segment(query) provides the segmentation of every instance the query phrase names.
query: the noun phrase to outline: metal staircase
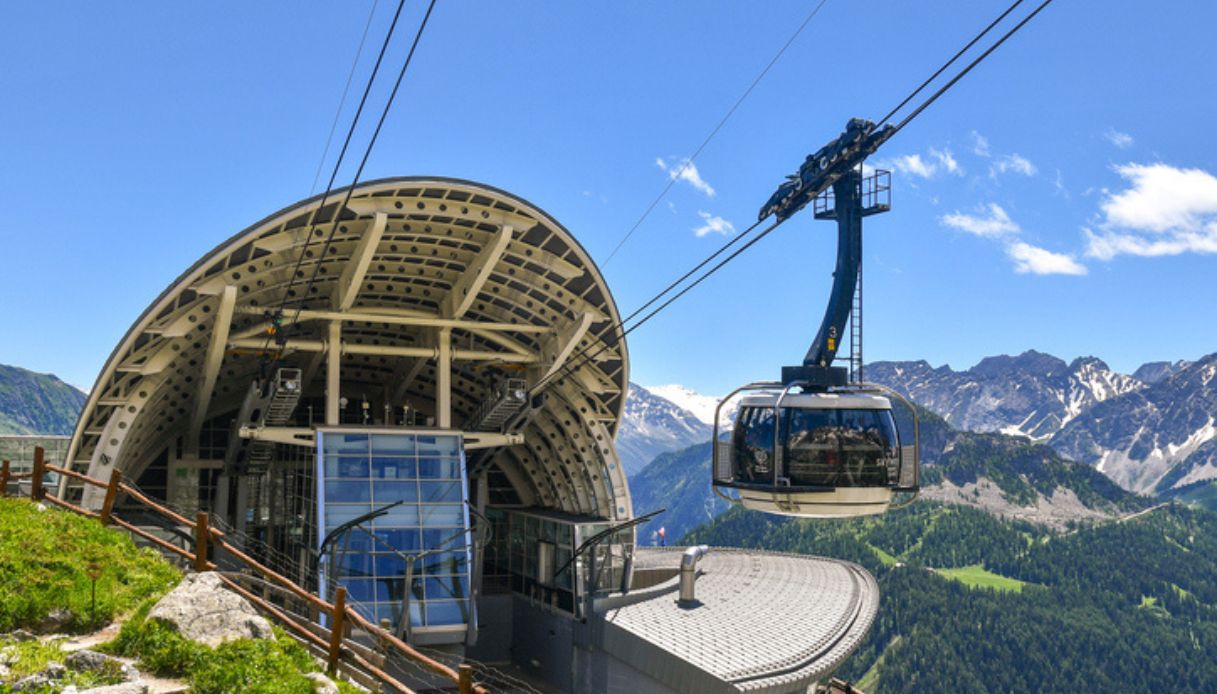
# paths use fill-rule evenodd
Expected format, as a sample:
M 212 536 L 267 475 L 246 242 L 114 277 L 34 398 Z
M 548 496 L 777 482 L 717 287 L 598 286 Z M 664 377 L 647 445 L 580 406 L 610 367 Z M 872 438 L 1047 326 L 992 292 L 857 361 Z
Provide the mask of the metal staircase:
M 527 382 L 523 379 L 506 379 L 496 385 L 493 391 L 474 413 L 465 425 L 466 430 L 492 432 L 502 431 L 505 424 L 524 409 L 528 403 Z
M 244 475 L 260 475 L 267 471 L 272 463 L 276 444 L 272 441 L 243 439 L 237 433 L 243 425 L 255 428 L 284 426 L 289 424 L 302 395 L 301 370 L 292 368 L 280 368 L 275 373 L 269 384 L 264 387 L 255 380 L 241 408 L 239 417 L 234 423 L 234 428 L 225 460 L 225 469 L 232 473 Z

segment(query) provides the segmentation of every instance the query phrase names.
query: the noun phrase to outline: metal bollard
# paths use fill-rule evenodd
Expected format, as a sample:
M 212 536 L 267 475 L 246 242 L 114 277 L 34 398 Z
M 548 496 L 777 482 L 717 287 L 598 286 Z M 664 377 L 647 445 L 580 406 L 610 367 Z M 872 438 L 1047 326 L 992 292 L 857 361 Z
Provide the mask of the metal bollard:
M 688 547 L 684 553 L 681 560 L 678 604 L 683 607 L 692 607 L 699 604 L 695 596 L 695 586 L 698 562 L 711 549 L 706 545 Z

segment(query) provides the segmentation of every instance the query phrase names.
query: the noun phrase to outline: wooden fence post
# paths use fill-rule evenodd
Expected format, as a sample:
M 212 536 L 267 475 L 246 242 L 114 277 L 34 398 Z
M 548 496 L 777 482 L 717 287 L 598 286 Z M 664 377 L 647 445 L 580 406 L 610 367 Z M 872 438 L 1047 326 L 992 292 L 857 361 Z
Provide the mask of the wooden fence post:
M 113 508 L 122 478 L 121 472 L 116 469 L 112 470 L 109 483 L 99 517 L 100 522 L 104 526 L 109 524 Z
M 339 586 L 335 593 L 332 617 L 330 627 L 331 631 L 328 658 L 328 672 L 332 675 L 336 673 L 341 651 L 344 628 L 346 601 L 347 592 L 345 587 Z
M 460 694 L 472 694 L 473 690 L 473 670 L 471 665 L 463 663 L 459 665 L 459 679 L 458 684 Z
M 7 497 L 7 487 L 10 477 L 10 460 L 3 460 L 0 466 L 0 498 Z
M 199 511 L 196 517 L 195 530 L 195 556 L 194 567 L 195 571 L 203 572 L 208 570 L 208 560 L 207 556 L 208 552 L 209 527 L 209 517 L 207 512 Z
M 31 484 L 31 500 L 38 501 L 45 497 L 45 491 L 43 488 L 43 479 L 45 472 L 44 448 L 40 447 L 35 447 Z

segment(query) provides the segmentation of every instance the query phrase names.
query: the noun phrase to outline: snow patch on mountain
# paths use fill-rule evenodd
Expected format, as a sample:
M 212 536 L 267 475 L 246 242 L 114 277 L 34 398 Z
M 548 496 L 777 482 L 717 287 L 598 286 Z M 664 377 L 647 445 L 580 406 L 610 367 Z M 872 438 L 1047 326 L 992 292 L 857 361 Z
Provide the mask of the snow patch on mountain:
M 646 390 L 669 401 L 678 407 L 691 413 L 708 426 L 713 424 L 715 411 L 721 398 L 714 396 L 704 395 L 682 385 L 676 384 L 665 384 L 667 385 L 645 386 Z
M 693 413 L 639 385 L 631 383 L 627 397 L 624 414 L 615 445 L 628 476 L 638 472 L 660 454 L 680 450 L 711 439 L 711 429 Z
M 1078 358 L 1069 364 L 1051 355 L 1030 351 L 1016 356 L 1001 355 L 984 359 L 970 369 L 955 372 L 949 365 L 935 368 L 926 362 L 876 362 L 866 369 L 870 379 L 893 388 L 939 415 L 958 428 L 980 432 L 999 432 L 1045 442 L 1071 421 L 1096 404 L 1146 387 L 1144 383 L 1130 376 L 1113 371 L 1102 361 L 1093 357 Z

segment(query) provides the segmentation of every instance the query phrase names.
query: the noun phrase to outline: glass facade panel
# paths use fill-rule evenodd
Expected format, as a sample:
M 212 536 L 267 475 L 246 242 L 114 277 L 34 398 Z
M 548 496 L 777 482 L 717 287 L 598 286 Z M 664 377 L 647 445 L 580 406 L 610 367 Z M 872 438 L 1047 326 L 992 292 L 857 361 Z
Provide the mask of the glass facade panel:
M 322 538 L 344 523 L 394 503 L 400 504 L 332 542 L 334 581 L 347 588 L 350 601 L 370 620 L 390 619 L 395 626 L 408 600 L 412 629 L 467 624 L 470 618 L 469 581 L 472 549 L 467 503 L 468 494 L 461 437 L 457 435 L 374 431 L 365 433 L 321 430 L 318 434 L 318 470 L 322 473 L 317 501 Z M 406 575 L 413 572 L 412 588 L 406 596 Z

